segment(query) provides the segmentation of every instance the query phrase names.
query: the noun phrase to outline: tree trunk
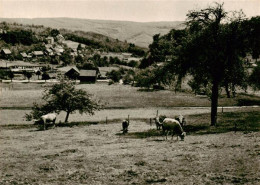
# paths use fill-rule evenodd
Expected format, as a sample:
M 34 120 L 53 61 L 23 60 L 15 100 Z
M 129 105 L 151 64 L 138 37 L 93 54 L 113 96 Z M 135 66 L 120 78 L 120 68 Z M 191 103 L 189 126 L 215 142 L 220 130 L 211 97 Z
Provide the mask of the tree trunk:
M 65 120 L 65 123 L 69 122 L 68 121 L 69 116 L 70 112 L 67 112 Z
M 231 98 L 229 89 L 228 84 L 225 84 L 225 90 L 228 98 Z
M 232 83 L 232 93 L 233 97 L 236 97 L 236 90 L 234 85 Z
M 219 86 L 218 88 L 219 84 L 218 81 L 213 81 L 212 91 L 211 102 L 211 126 L 216 126 L 217 120 L 217 115 L 218 99 L 218 92 Z

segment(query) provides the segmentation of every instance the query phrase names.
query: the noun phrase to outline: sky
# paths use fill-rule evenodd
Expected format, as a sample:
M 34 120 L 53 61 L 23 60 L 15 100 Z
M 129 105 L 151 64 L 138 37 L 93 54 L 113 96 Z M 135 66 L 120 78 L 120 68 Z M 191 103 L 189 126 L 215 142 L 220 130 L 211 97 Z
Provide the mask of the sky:
M 208 7 L 210 5 L 214 2 L 224 2 L 224 7 L 226 11 L 232 11 L 236 10 L 238 11 L 242 9 L 246 16 L 248 17 L 260 15 L 260 0 L 187 0 L 0 0 L 0 18 L 39 18 L 62 17 L 107 20 L 117 20 L 141 22 L 170 21 L 184 21 L 189 10 L 196 10 Z

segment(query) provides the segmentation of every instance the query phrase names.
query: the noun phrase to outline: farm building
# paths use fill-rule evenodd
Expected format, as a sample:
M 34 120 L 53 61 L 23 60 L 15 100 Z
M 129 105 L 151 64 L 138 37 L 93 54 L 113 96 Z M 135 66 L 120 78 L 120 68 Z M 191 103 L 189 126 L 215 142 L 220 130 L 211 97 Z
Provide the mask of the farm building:
M 50 56 L 54 56 L 54 52 L 51 50 L 53 49 L 47 48 L 45 53 Z
M 24 71 L 33 72 L 35 72 L 41 69 L 41 68 L 46 65 L 44 65 L 32 63 L 21 61 L 14 61 L 6 63 L 6 61 L 0 61 L 0 66 L 6 66 L 12 71 L 15 73 L 20 73 Z
M 67 71 L 64 75 L 71 79 L 77 79 L 79 77 L 80 73 L 80 71 L 75 67 L 73 67 Z
M 130 53 L 122 53 L 123 59 L 123 61 L 128 62 L 128 59 L 133 55 Z
M 57 68 L 57 70 L 59 73 L 64 75 L 64 74 L 73 68 L 75 70 L 79 72 L 79 70 L 76 66 L 72 65 L 73 66 L 67 66 L 59 68 Z
M 10 55 L 11 57 L 12 52 L 8 49 L 2 49 L 1 52 L 1 58 L 8 59 L 9 59 Z
M 62 34 L 58 34 L 56 37 L 56 39 L 60 42 L 64 41 L 65 39 Z
M 23 59 L 25 59 L 29 56 L 24 52 L 20 53 Z
M 44 55 L 45 54 L 41 51 L 33 51 L 33 53 L 32 53 L 34 57 L 40 57 Z
M 97 78 L 97 71 L 95 70 L 80 70 L 80 72 L 79 79 L 81 83 L 95 83 Z
M 54 44 L 54 38 L 52 37 L 47 37 L 46 39 L 49 45 L 50 44 Z

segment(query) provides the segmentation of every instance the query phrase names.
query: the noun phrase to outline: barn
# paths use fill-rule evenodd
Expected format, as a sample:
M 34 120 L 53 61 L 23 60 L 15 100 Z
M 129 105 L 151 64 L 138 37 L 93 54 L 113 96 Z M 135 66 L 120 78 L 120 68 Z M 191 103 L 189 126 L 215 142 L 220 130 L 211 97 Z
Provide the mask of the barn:
M 75 67 L 73 67 L 67 71 L 64 75 L 71 79 L 77 79 L 79 77 L 80 73 L 80 71 Z
M 95 70 L 80 70 L 80 74 L 78 79 L 79 79 L 81 83 L 95 83 L 97 78 L 97 71 Z

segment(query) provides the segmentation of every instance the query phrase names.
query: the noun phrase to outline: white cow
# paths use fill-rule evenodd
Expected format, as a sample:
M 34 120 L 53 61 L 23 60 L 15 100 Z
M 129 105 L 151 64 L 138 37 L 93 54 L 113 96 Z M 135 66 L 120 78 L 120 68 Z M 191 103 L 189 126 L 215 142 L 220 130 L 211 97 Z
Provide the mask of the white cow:
M 57 115 L 56 113 L 50 113 L 42 116 L 41 117 L 37 122 L 36 120 L 35 124 L 43 125 L 43 129 L 46 130 L 46 124 L 52 122 L 52 123 L 54 126 L 55 128 L 55 123 Z
M 182 126 L 181 126 L 180 122 L 175 119 L 169 118 L 165 118 L 162 123 L 163 134 L 164 133 L 166 137 L 166 141 L 167 140 L 167 136 L 170 131 L 172 134 L 172 138 L 173 140 L 173 135 L 175 134 L 177 135 L 177 139 L 178 141 L 178 136 L 182 139 L 180 140 L 184 140 L 184 138 L 186 135 L 186 134 L 183 130 Z

